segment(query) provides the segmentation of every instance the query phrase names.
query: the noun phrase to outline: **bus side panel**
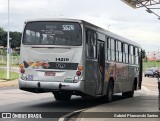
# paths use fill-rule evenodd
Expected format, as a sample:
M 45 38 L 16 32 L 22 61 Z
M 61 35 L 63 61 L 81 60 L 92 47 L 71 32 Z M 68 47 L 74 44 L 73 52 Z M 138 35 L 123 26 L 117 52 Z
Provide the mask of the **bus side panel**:
M 97 61 L 89 60 L 90 59 L 86 60 L 85 65 L 86 65 L 85 68 L 85 79 L 84 92 L 89 95 L 94 96 L 96 96 L 97 82 Z
M 129 86 L 128 84 L 129 90 L 130 92 L 132 90 L 132 86 L 136 76 L 136 67 L 132 65 L 130 65 L 129 68 L 129 73 L 128 77 L 130 78 L 128 80 L 129 84 L 128 82 Z
M 115 68 L 114 73 L 114 75 L 113 73 L 115 81 L 114 86 L 114 93 L 118 93 L 122 92 L 123 88 L 124 77 L 125 71 L 123 71 L 124 69 L 124 64 L 120 63 L 116 63 L 114 70 Z
M 129 64 L 118 63 L 110 62 L 106 62 L 105 65 L 105 78 L 104 89 L 104 93 L 102 94 L 106 94 L 107 89 L 108 87 L 108 83 L 111 78 L 113 79 L 114 83 L 114 93 L 118 93 L 130 91 L 132 90 L 132 85 L 136 75 L 135 71 L 136 67 L 131 67 L 127 65 Z
M 105 72 L 104 81 L 104 85 L 103 90 L 104 88 L 103 93 L 105 96 L 107 93 L 108 84 L 110 79 L 113 78 L 114 66 L 115 63 L 111 62 L 105 62 Z M 114 81 L 114 80 L 113 79 L 113 81 Z M 115 86 L 115 85 L 114 84 L 114 86 Z
M 105 95 L 107 91 L 108 86 L 108 82 L 109 82 L 111 78 L 113 82 L 114 80 L 114 93 L 118 93 L 122 92 L 126 90 L 126 86 L 125 88 L 126 83 L 128 83 L 128 76 L 127 72 L 128 70 L 128 66 L 124 65 L 126 64 L 111 62 L 105 62 L 105 74 L 104 83 L 105 81 L 104 86 L 104 92 L 103 94 Z

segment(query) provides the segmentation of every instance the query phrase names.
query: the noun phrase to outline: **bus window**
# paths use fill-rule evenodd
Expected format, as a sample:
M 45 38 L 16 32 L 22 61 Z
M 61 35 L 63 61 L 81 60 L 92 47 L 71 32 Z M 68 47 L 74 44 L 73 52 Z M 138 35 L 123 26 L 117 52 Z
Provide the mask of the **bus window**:
M 129 63 L 132 64 L 133 64 L 133 46 L 131 45 L 129 45 Z
M 122 62 L 122 42 L 120 40 L 118 44 L 119 46 L 119 62 Z
M 113 39 L 111 39 L 111 60 L 114 61 L 115 61 L 115 40 Z
M 139 65 L 138 64 L 138 49 L 139 48 L 135 47 L 135 64 Z
M 125 45 L 124 42 L 122 48 L 123 46 L 123 62 L 126 63 L 126 58 L 125 49 Z
M 91 30 L 87 29 L 86 32 L 86 45 L 87 49 L 86 47 L 87 51 L 87 57 L 90 58 L 96 58 L 96 39 L 97 37 L 95 32 Z
M 129 61 L 128 56 L 128 44 L 125 44 L 125 49 L 126 59 L 126 63 L 128 63 L 128 59 Z
M 106 52 L 107 56 L 106 54 L 107 59 L 105 60 L 111 60 L 111 39 L 109 38 L 107 38 L 107 43 L 106 41 L 107 47 L 106 45 L 107 49 Z
M 116 61 L 119 62 L 119 56 L 118 45 L 118 41 L 116 39 Z
M 128 44 L 124 43 L 123 44 L 123 61 L 124 63 L 128 63 Z
M 82 35 L 81 28 L 79 24 L 80 23 L 70 22 L 50 22 L 44 21 L 42 22 L 31 22 L 27 23 L 25 27 L 23 39 L 22 43 L 25 45 L 55 45 L 72 46 L 81 46 L 82 44 Z
M 133 54 L 132 61 L 134 65 L 135 63 L 135 47 L 133 47 Z
M 116 41 L 116 61 L 118 62 L 122 62 L 122 42 L 120 41 Z

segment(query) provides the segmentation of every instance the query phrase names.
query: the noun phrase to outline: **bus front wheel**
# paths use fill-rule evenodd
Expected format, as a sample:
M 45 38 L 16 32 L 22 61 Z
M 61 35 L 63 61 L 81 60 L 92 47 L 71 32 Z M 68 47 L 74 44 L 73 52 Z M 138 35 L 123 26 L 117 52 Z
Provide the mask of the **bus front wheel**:
M 56 100 L 61 101 L 69 101 L 71 98 L 71 94 L 69 93 L 63 92 L 57 91 L 59 92 L 51 92 L 53 93 Z

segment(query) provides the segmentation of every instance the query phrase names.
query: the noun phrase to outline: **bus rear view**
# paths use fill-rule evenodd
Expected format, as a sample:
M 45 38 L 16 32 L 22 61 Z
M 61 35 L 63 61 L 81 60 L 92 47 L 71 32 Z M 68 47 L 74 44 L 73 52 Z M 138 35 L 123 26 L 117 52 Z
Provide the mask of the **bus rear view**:
M 75 91 L 83 92 L 83 78 L 83 73 L 82 50 L 83 46 L 82 39 L 82 28 L 79 22 L 75 21 L 28 21 L 27 23 L 26 21 L 22 39 L 20 55 L 20 71 L 19 86 L 21 90 L 23 90 L 37 93 L 46 92 L 52 92 L 57 100 L 69 100 L 74 92 Z

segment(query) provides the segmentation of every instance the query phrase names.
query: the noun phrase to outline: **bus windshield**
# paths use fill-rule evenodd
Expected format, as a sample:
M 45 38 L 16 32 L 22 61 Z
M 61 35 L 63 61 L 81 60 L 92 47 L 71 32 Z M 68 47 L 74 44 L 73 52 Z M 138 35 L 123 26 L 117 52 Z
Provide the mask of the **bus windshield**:
M 44 22 L 31 22 L 27 23 L 26 27 L 25 27 L 23 39 L 22 43 L 25 45 L 56 45 L 73 46 L 81 46 L 82 44 L 82 35 L 81 28 L 79 23 L 71 22 L 46 22 L 42 21 Z

